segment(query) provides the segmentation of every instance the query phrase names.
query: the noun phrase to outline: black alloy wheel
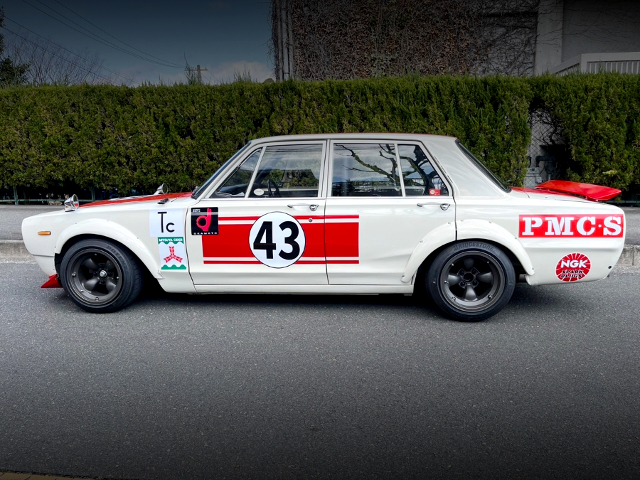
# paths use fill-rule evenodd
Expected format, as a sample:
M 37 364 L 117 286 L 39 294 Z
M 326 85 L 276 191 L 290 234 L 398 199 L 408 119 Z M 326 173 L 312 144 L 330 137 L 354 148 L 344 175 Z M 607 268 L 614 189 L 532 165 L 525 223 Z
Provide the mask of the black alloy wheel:
M 503 308 L 512 296 L 515 286 L 515 272 L 509 259 L 504 252 L 494 245 L 478 241 L 467 241 L 454 244 L 442 251 L 431 264 L 426 279 L 426 286 L 436 304 L 449 316 L 462 321 L 481 321 L 493 315 Z
M 74 302 L 82 308 L 90 312 L 98 313 L 115 311 L 128 305 L 138 296 L 142 288 L 142 272 L 137 260 L 129 251 L 114 243 L 99 239 L 87 239 L 74 244 L 64 255 L 60 269 L 60 277 L 62 285 Z

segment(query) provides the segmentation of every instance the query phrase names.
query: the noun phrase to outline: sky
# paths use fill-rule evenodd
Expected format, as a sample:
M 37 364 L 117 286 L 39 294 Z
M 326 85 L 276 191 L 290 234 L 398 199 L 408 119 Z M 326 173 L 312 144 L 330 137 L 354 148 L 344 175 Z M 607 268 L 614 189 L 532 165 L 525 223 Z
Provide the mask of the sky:
M 192 69 L 199 65 L 209 71 L 202 73 L 203 83 L 232 82 L 234 74 L 248 72 L 254 80 L 261 81 L 273 76 L 273 66 L 267 51 L 270 37 L 269 0 L 199 0 L 183 1 L 156 0 L 152 1 L 132 0 L 0 0 L 5 13 L 5 27 L 23 35 L 33 35 L 18 24 L 68 49 L 86 56 L 97 53 L 104 62 L 104 68 L 134 80 L 133 86 L 143 82 L 160 83 L 184 82 L 185 57 Z M 85 31 L 80 26 L 116 45 L 141 56 L 141 51 L 178 67 L 165 66 L 128 55 L 80 33 Z M 1 29 L 7 42 L 13 34 Z M 59 19 L 80 31 L 75 31 L 51 17 Z M 131 46 L 122 45 L 115 38 Z M 105 75 L 113 75 L 104 70 Z

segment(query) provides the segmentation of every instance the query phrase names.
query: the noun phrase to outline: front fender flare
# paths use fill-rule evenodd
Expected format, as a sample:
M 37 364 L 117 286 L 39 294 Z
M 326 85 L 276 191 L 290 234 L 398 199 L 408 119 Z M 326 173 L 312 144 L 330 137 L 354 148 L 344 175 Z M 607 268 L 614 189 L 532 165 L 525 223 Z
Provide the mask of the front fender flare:
M 500 245 L 512 252 L 518 260 L 525 271 L 529 275 L 534 275 L 534 268 L 529 256 L 520 242 L 503 227 L 495 223 L 485 220 L 472 219 L 468 220 L 462 220 L 457 222 L 457 240 L 488 240 Z
M 159 265 L 147 248 L 132 232 L 116 222 L 102 219 L 88 219 L 77 223 L 67 228 L 61 233 L 56 242 L 55 249 L 55 254 L 60 254 L 65 244 L 71 239 L 80 235 L 89 235 L 98 236 L 114 240 L 126 246 L 147 268 L 154 278 L 159 279 L 163 278 L 159 273 Z

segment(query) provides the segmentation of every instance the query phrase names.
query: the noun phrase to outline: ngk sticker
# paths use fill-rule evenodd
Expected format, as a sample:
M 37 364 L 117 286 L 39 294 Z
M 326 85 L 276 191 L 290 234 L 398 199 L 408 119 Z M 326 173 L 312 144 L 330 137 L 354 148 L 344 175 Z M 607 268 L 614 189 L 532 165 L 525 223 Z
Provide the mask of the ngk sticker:
M 585 215 L 574 214 L 572 215 L 519 215 L 519 237 L 524 238 L 538 238 L 561 237 L 586 238 L 614 238 L 623 236 L 624 224 L 624 215 L 589 214 Z
M 561 281 L 568 282 L 572 282 L 577 281 L 585 277 L 589 273 L 591 266 L 590 260 L 586 255 L 579 253 L 571 253 L 571 254 L 564 256 L 558 263 L 556 267 L 556 275 Z

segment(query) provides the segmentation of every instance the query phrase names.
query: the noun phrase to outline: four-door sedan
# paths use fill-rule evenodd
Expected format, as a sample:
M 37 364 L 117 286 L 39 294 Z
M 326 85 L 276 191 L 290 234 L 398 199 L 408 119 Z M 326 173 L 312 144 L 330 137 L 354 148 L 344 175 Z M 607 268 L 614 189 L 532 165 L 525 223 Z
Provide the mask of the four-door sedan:
M 596 202 L 617 195 L 621 191 L 605 187 L 558 181 L 547 182 L 536 189 L 510 188 L 504 185 L 454 138 L 419 134 L 328 134 L 273 137 L 251 141 L 193 193 L 153 195 L 95 202 L 79 207 L 77 201 L 68 201 L 63 211 L 28 217 L 21 226 L 25 245 L 50 279 L 44 286 L 62 286 L 77 305 L 90 312 L 111 312 L 129 305 L 140 293 L 146 269 L 166 292 L 197 293 L 416 294 L 429 296 L 448 316 L 469 322 L 485 319 L 503 308 L 512 295 L 516 281 L 526 281 L 529 285 L 573 283 L 607 278 L 624 247 L 625 219 L 622 209 Z

